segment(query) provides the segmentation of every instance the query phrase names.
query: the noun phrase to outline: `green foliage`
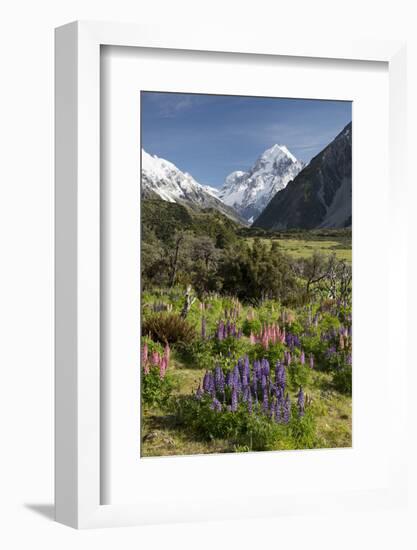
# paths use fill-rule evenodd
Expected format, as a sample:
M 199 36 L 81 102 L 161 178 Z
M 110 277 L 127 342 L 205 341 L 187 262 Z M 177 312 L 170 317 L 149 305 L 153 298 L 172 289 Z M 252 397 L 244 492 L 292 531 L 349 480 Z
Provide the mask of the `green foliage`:
M 274 368 L 278 360 L 282 361 L 283 359 L 285 347 L 282 343 L 277 343 L 275 344 L 270 344 L 267 350 L 261 344 L 257 344 L 253 345 L 249 348 L 248 353 L 250 360 L 261 359 L 265 358 L 269 361 L 271 368 Z
M 149 336 L 142 336 L 141 339 L 141 343 L 142 347 L 146 344 L 148 348 L 148 355 L 150 355 L 154 352 L 158 353 L 162 356 L 164 352 L 164 348 L 162 344 L 158 342 L 153 341 Z
M 213 339 L 213 345 L 212 349 L 214 354 L 223 356 L 231 358 L 236 360 L 244 355 L 250 349 L 250 345 L 245 339 L 232 337 L 228 337 L 223 340 Z
M 272 250 L 260 240 L 257 240 L 252 247 L 245 243 L 241 243 L 229 250 L 219 265 L 219 276 L 223 282 L 222 287 L 225 292 L 236 294 L 240 300 L 259 305 L 266 299 L 278 299 L 285 303 L 292 303 L 296 297 L 298 283 L 290 262 L 290 258 L 276 247 Z
M 300 336 L 304 333 L 304 327 L 300 321 L 298 320 L 293 320 L 287 327 L 290 332 L 295 335 Z
M 292 408 L 292 414 L 289 426 L 290 433 L 295 445 L 294 448 L 301 449 L 313 448 L 317 445 L 316 432 L 316 425 L 313 412 L 310 408 L 307 408 L 303 416 L 299 416 L 297 413 L 297 407 L 293 403 Z
M 349 327 L 351 322 L 350 294 L 339 302 L 329 290 L 332 284 L 342 286 L 337 265 L 333 264 L 332 280 L 324 273 L 329 265 L 329 253 L 350 254 L 350 232 L 327 230 L 308 232 L 297 231 L 272 233 L 256 228 L 240 228 L 235 222 L 213 210 L 199 211 L 180 205 L 157 200 L 143 200 L 142 205 L 142 248 L 141 252 L 142 312 L 142 333 L 150 354 L 155 351 L 162 355 L 165 343 L 172 345 L 172 361 L 175 367 L 160 378 L 158 367 L 150 366 L 150 373 L 142 376 L 142 401 L 146 413 L 169 419 L 175 441 L 188 442 L 205 452 L 230 451 L 245 452 L 255 450 L 312 448 L 319 446 L 341 446 L 350 442 L 350 409 L 352 385 L 352 370 L 350 363 L 351 340 L 339 341 L 339 326 Z M 196 389 L 206 370 L 211 370 L 220 363 L 224 373 L 232 371 L 238 359 L 247 354 L 251 360 L 267 358 L 272 371 L 289 347 L 279 342 L 265 349 L 259 344 L 251 345 L 248 338 L 251 333 L 260 334 L 263 325 L 276 324 L 301 340 L 301 347 L 291 350 L 292 361 L 287 370 L 287 386 L 293 407 L 289 424 L 278 424 L 265 415 L 254 402 L 252 416 L 241 403 L 236 412 L 211 410 L 211 401 L 205 397 L 200 401 L 188 394 Z M 243 331 L 244 337 L 219 340 L 215 337 L 217 324 L 228 319 Z M 300 386 L 310 398 L 304 416 L 299 417 L 296 408 L 296 395 Z M 191 285 L 191 297 L 195 299 L 184 320 L 180 316 L 184 303 L 184 287 Z M 306 365 L 300 365 L 300 349 L 305 352 Z M 206 338 L 201 337 L 202 317 L 205 321 Z M 309 354 L 314 356 L 314 370 L 309 367 Z M 313 253 L 316 248 L 327 254 L 326 258 Z M 178 396 L 174 381 L 181 384 Z M 180 449 L 167 449 L 166 455 Z M 227 387 L 226 398 L 230 401 Z
M 316 356 L 324 352 L 326 347 L 325 343 L 321 341 L 319 335 L 314 335 L 312 336 L 302 336 L 301 339 L 302 348 L 303 348 L 307 357 L 311 353 Z
M 217 248 L 223 248 L 229 244 L 233 243 L 237 238 L 236 234 L 239 227 L 239 224 L 214 209 L 197 210 L 193 210 L 189 207 L 175 203 L 154 199 L 142 200 L 142 241 L 147 242 L 153 234 L 155 238 L 163 243 L 169 241 L 176 232 L 181 231 L 188 231 L 194 235 L 199 236 L 207 236 L 213 238 Z
M 300 387 L 306 387 L 309 385 L 311 377 L 311 371 L 310 367 L 306 364 L 303 365 L 295 362 L 291 362 L 291 364 L 287 367 L 288 379 L 290 386 L 295 390 Z
M 340 367 L 334 372 L 333 377 L 333 384 L 336 390 L 344 394 L 348 395 L 352 395 L 352 369 L 351 365 L 345 364 Z
M 149 315 L 143 319 L 142 330 L 142 334 L 149 336 L 154 340 L 162 343 L 177 344 L 181 344 L 185 345 L 193 341 L 196 335 L 194 327 L 185 320 L 181 318 L 178 314 L 162 312 Z
M 321 332 L 326 332 L 331 330 L 332 329 L 338 329 L 340 326 L 340 322 L 338 318 L 329 314 L 325 314 L 322 319 L 320 323 L 320 328 Z
M 180 424 L 203 440 L 223 439 L 231 441 L 235 445 L 235 450 L 260 451 L 279 449 L 292 449 L 313 448 L 317 445 L 316 432 L 316 426 L 313 414 L 308 409 L 303 417 L 299 417 L 297 408 L 294 404 L 292 411 L 292 417 L 289 424 L 278 424 L 268 416 L 262 413 L 259 407 L 255 408 L 253 413 L 249 414 L 245 406 L 241 404 L 236 412 L 225 411 L 217 412 L 210 408 L 211 399 L 206 396 L 199 400 L 194 397 L 187 397 L 177 400 L 175 406 L 175 412 Z
M 142 374 L 142 387 L 141 392 L 143 404 L 150 407 L 157 407 L 165 408 L 168 404 L 176 385 L 170 373 L 168 371 L 162 379 L 160 376 L 159 367 L 155 366 L 150 366 L 150 370 L 148 374 Z
M 261 331 L 262 327 L 262 322 L 258 319 L 251 319 L 253 320 L 246 319 L 243 324 L 242 328 L 244 336 L 249 336 L 252 331 L 253 334 L 257 334 Z
M 181 424 L 201 438 L 209 441 L 217 438 L 231 440 L 236 446 L 245 446 L 248 450 L 259 451 L 272 449 L 280 438 L 286 436 L 286 429 L 281 425 L 277 424 L 261 413 L 250 415 L 242 404 L 237 412 L 225 412 L 218 413 L 210 408 L 211 399 L 204 397 L 199 401 L 194 397 L 178 399 L 176 406 L 176 415 Z
M 209 370 L 213 368 L 216 361 L 216 357 L 213 353 L 213 348 L 212 341 L 210 340 L 195 339 L 187 346 L 182 349 L 182 357 L 190 367 L 201 369 Z

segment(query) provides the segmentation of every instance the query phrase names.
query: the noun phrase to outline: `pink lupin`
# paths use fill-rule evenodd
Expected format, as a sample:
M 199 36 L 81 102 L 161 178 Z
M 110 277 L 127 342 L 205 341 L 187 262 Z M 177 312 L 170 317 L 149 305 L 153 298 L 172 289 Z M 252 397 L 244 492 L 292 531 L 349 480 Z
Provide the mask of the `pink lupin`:
M 148 347 L 146 342 L 145 342 L 142 348 L 142 361 L 143 365 L 146 365 L 148 361 Z
M 159 367 L 160 373 L 160 377 L 161 379 L 164 378 L 167 367 L 167 360 L 165 356 L 161 359 Z
M 167 365 L 169 364 L 170 356 L 170 348 L 168 343 L 166 343 L 164 350 L 164 357 L 166 357 Z

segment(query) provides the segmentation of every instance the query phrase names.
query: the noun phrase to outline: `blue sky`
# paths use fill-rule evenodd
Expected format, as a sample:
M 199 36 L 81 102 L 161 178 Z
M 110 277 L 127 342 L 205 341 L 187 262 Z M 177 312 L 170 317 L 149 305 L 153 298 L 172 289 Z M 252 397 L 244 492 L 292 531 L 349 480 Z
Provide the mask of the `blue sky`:
M 236 170 L 246 170 L 252 165 L 262 152 L 276 143 L 285 145 L 299 159 L 307 162 L 324 148 L 352 119 L 351 102 L 316 100 L 223 96 L 153 92 L 141 92 L 142 145 L 147 152 L 169 160 L 182 170 L 190 173 L 199 183 L 220 187 L 229 173 Z

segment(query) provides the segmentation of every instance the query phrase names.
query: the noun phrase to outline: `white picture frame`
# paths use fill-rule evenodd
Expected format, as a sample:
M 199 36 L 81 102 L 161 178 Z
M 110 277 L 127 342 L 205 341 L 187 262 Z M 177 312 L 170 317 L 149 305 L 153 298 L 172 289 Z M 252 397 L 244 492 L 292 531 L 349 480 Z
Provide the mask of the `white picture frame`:
M 229 32 L 212 34 L 212 29 L 197 28 L 185 36 L 175 34 L 175 29 L 110 23 L 75 22 L 56 29 L 56 283 L 56 492 L 55 501 L 57 521 L 78 528 L 130 525 L 160 521 L 157 507 L 150 505 L 146 510 L 134 504 L 101 505 L 101 457 L 100 342 L 100 49 L 102 45 L 294 57 L 383 62 L 388 63 L 389 79 L 389 121 L 390 189 L 392 193 L 393 223 L 395 237 L 399 242 L 406 231 L 406 221 L 403 216 L 405 179 L 405 46 L 402 42 L 372 41 L 351 42 L 345 40 L 335 43 L 296 38 L 293 43 L 256 33 L 242 37 Z M 324 494 L 318 500 L 316 495 L 297 495 L 269 510 L 268 514 L 306 511 L 314 504 L 315 510 L 337 505 L 343 508 L 356 507 L 359 501 L 365 506 L 374 506 L 377 502 L 389 505 L 402 501 L 405 493 L 403 432 L 399 427 L 395 452 L 390 457 L 390 476 L 384 491 L 368 490 L 355 495 L 340 494 L 338 498 Z M 166 521 L 210 519 L 245 515 L 245 506 L 236 506 L 231 513 L 230 501 L 208 503 L 206 508 L 184 518 L 172 495 L 167 495 L 164 517 Z M 392 241 L 389 250 L 395 275 L 405 276 L 404 268 L 406 250 Z M 405 362 L 398 361 L 396 372 L 398 383 L 397 396 L 405 396 L 406 369 Z M 389 311 L 405 316 L 406 296 L 404 285 L 395 304 L 388 304 Z M 398 416 L 405 418 L 405 404 Z

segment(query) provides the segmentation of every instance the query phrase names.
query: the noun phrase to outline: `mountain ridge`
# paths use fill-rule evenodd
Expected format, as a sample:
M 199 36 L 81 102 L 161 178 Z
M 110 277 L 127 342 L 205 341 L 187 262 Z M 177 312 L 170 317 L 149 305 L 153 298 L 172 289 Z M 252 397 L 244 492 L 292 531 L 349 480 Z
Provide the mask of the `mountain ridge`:
M 176 165 L 167 160 L 148 153 L 142 148 L 141 155 L 141 197 L 147 199 L 161 199 L 168 202 L 182 204 L 198 210 L 213 208 L 242 225 L 247 225 L 246 220 L 237 212 L 216 196 L 216 190 L 208 186 L 204 186 L 194 179 L 192 175 L 186 172 L 182 172 Z
M 279 230 L 294 229 L 339 228 L 351 226 L 352 220 L 352 123 L 350 122 L 320 153 L 313 158 L 283 190 L 277 192 L 263 211 L 254 222 L 253 226 L 268 229 Z
M 276 192 L 284 188 L 302 169 L 304 164 L 291 153 L 285 145 L 274 144 L 260 155 L 248 171 L 234 171 L 225 178 L 224 184 L 218 195 L 224 202 L 235 209 L 246 219 L 251 222 L 262 212 Z

